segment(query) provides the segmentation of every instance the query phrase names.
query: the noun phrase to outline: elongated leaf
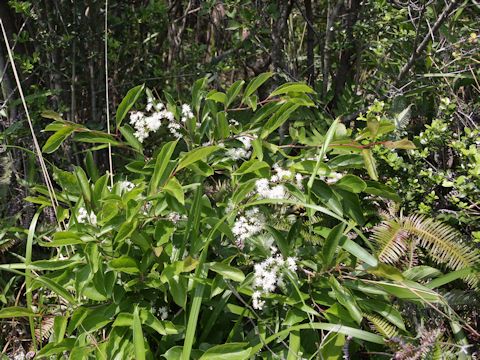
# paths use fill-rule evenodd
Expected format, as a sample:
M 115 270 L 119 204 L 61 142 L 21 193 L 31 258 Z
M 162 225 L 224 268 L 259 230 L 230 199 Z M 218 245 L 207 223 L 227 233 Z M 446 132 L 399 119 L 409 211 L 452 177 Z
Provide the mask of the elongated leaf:
M 324 155 L 325 155 L 330 144 L 335 134 L 338 124 L 340 120 L 338 117 L 330 126 L 324 138 L 324 141 L 320 150 L 319 154 L 317 155 L 317 159 L 316 164 L 314 170 L 309 179 L 307 186 L 310 190 L 311 189 L 317 173 L 320 167 L 320 164 L 324 162 Z
M 270 134 L 279 127 L 286 121 L 287 121 L 292 113 L 300 107 L 300 105 L 291 103 L 284 103 L 277 111 L 267 122 L 263 127 L 260 137 L 261 139 L 265 139 Z
M 301 83 L 288 83 L 278 87 L 278 88 L 269 95 L 269 97 L 273 97 L 279 95 L 290 93 L 313 93 L 315 92 L 312 88 L 305 84 Z
M 239 269 L 223 263 L 220 263 L 216 262 L 218 263 L 213 263 L 209 265 L 210 269 L 211 270 L 223 276 L 224 278 L 234 280 L 232 281 L 242 282 L 245 280 L 245 276 L 241 270 Z
M 124 272 L 130 274 L 135 274 L 140 272 L 137 262 L 132 258 L 128 256 L 121 256 L 121 257 L 114 259 L 109 262 L 109 267 L 113 270 Z
M 128 144 L 134 149 L 141 152 L 143 148 L 143 146 L 141 142 L 132 134 L 134 134 L 134 130 L 127 123 L 126 125 L 119 127 L 119 129 L 124 138 L 126 139 Z
M 176 146 L 179 141 L 173 141 L 165 144 L 157 156 L 153 175 L 150 182 L 150 187 L 149 194 L 151 195 L 156 192 L 156 191 L 161 184 L 160 183 L 169 162 Z
M 244 93 L 242 101 L 243 102 L 249 97 L 274 74 L 271 72 L 266 72 L 268 73 L 263 73 L 252 79 L 247 86 Z
M 91 189 L 87 176 L 85 172 L 81 167 L 77 166 L 76 168 L 75 166 L 75 174 L 77 178 L 77 180 L 80 186 L 85 203 L 89 205 L 91 202 Z
M 140 320 L 138 307 L 135 307 L 133 315 L 133 338 L 135 354 L 135 360 L 146 360 L 145 351 L 144 338 L 143 336 L 142 325 Z
M 118 129 L 122 122 L 130 110 L 143 92 L 145 85 L 143 84 L 135 87 L 129 90 L 126 95 L 123 99 L 118 107 L 116 114 L 116 125 Z
M 249 343 L 228 343 L 226 344 L 218 345 L 214 346 L 209 349 L 201 356 L 199 360 L 243 360 L 248 359 L 252 348 L 245 348 Z
M 327 269 L 333 264 L 334 256 L 341 239 L 344 237 L 343 233 L 345 229 L 345 223 L 340 223 L 331 230 L 323 246 L 322 250 L 324 263 L 324 267 Z
M 244 80 L 238 80 L 230 86 L 226 93 L 226 99 L 225 108 L 228 108 L 230 104 L 232 104 L 235 99 L 240 92 L 244 84 Z
M 218 151 L 221 148 L 218 146 L 205 146 L 207 147 L 203 147 L 195 149 L 185 154 L 180 161 L 178 165 L 176 170 L 177 172 L 191 164 L 192 164 L 200 160 L 204 160 L 207 157 L 214 152 Z
M 60 129 L 50 136 L 42 148 L 42 152 L 47 153 L 51 153 L 58 149 L 58 148 L 66 139 L 69 135 L 73 133 L 75 129 L 69 126 L 65 126 L 61 129 Z
M 7 307 L 0 309 L 0 319 L 13 318 L 19 317 L 23 317 L 40 316 L 27 308 L 19 307 L 13 306 L 15 307 Z
M 364 160 L 365 166 L 367 170 L 370 177 L 374 180 L 378 180 L 378 175 L 376 167 L 376 163 L 372 153 L 371 150 L 367 149 L 363 149 L 362 151 L 362 155 Z

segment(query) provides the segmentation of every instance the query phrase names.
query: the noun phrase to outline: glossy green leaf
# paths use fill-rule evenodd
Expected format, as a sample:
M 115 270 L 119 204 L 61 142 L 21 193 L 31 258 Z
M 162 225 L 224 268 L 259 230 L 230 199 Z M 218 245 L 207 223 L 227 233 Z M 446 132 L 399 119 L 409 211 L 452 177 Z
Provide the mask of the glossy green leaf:
M 119 105 L 116 114 L 116 125 L 118 129 L 122 122 L 127 115 L 130 110 L 136 102 L 142 93 L 146 85 L 142 84 L 135 87 L 129 90 Z
M 230 279 L 237 282 L 242 282 L 245 280 L 245 276 L 241 270 L 239 269 L 223 263 L 215 262 L 217 263 L 213 263 L 209 264 L 209 269 L 221 275 L 226 279 Z

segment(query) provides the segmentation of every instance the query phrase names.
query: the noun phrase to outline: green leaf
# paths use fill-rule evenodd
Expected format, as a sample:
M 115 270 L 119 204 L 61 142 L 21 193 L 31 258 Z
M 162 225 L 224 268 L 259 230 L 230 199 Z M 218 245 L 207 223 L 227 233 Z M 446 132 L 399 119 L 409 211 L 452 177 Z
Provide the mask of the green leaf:
M 46 142 L 42 148 L 42 152 L 47 153 L 51 153 L 58 149 L 59 146 L 65 141 L 67 137 L 75 131 L 76 130 L 72 127 L 68 126 L 64 126 L 63 128 L 57 131 L 48 138 Z
M 76 338 L 68 338 L 66 339 L 65 339 L 59 343 L 51 343 L 46 345 L 35 355 L 35 359 L 39 359 L 53 356 L 67 351 L 71 351 L 73 348 L 75 344 L 76 340 Z
M 273 97 L 278 95 L 290 93 L 315 93 L 315 92 L 312 88 L 307 85 L 303 83 L 288 83 L 280 86 L 274 91 L 269 95 L 269 97 Z
M 130 236 L 136 228 L 138 223 L 137 219 L 132 221 L 123 223 L 120 227 L 118 232 L 115 238 L 115 243 L 120 243 L 122 242 Z
M 324 141 L 320 150 L 317 156 L 316 164 L 313 172 L 310 177 L 307 185 L 308 189 L 311 189 L 316 176 L 321 165 L 324 161 L 324 157 L 331 142 L 336 132 L 336 130 L 340 120 L 338 117 L 330 126 L 324 138 Z
M 478 274 L 478 269 L 476 272 L 473 268 L 469 267 L 465 268 L 451 272 L 445 275 L 439 277 L 426 284 L 426 288 L 433 289 L 444 285 L 460 278 L 464 278 L 470 275 Z
M 40 245 L 46 247 L 56 247 L 70 245 L 85 244 L 85 242 L 81 239 L 79 235 L 71 231 L 61 231 L 54 234 L 53 237 L 52 241 L 48 242 L 41 242 Z
M 143 84 L 135 87 L 129 90 L 126 95 L 123 99 L 118 107 L 116 114 L 116 125 L 118 129 L 122 122 L 130 110 L 136 102 L 142 93 L 144 89 L 145 85 Z
M 287 102 L 280 107 L 270 118 L 263 127 L 261 133 L 260 138 L 263 139 L 267 138 L 271 133 L 279 127 L 286 121 L 287 121 L 292 113 L 300 107 L 300 105 Z
M 36 314 L 32 311 L 26 308 L 14 306 L 15 307 L 5 307 L 1 309 L 0 310 L 0 319 L 4 319 L 20 317 L 25 317 L 38 316 L 40 315 Z
M 249 353 L 250 355 L 251 348 L 245 348 L 249 343 L 226 343 L 228 344 L 217 345 L 210 348 L 201 356 L 199 360 L 244 360 L 250 358 Z
M 128 256 L 121 256 L 121 257 L 114 259 L 109 262 L 109 267 L 113 270 L 124 272 L 130 274 L 136 274 L 140 272 L 136 260 Z
M 426 287 L 411 281 L 405 280 L 398 283 L 392 283 L 376 281 L 367 281 L 377 285 L 389 293 L 401 299 L 408 300 L 412 300 L 419 301 L 423 303 L 430 302 L 440 302 L 441 300 L 440 295 Z
M 211 270 L 221 275 L 226 279 L 230 279 L 237 282 L 242 282 L 245 280 L 245 276 L 241 270 L 237 268 L 235 268 L 229 265 L 222 263 L 214 262 L 216 263 L 211 263 L 209 264 L 210 270 Z
M 232 174 L 235 175 L 242 175 L 257 171 L 266 168 L 270 168 L 269 164 L 263 161 L 259 161 L 258 159 L 252 159 L 250 160 L 245 162 Z
M 115 140 L 113 136 L 103 132 L 99 131 L 90 131 L 86 132 L 76 132 L 73 137 L 73 140 L 79 142 L 91 143 L 110 144 L 113 146 L 121 145 L 121 142 Z
M 325 269 L 329 269 L 332 264 L 333 266 L 334 255 L 342 237 L 346 237 L 343 234 L 345 227 L 345 223 L 340 223 L 331 230 L 322 248 L 322 252 L 323 256 L 324 264 L 323 263 Z
M 348 311 L 354 321 L 358 324 L 360 324 L 363 318 L 362 313 L 358 306 L 354 297 L 349 290 L 340 285 L 340 284 L 332 275 L 329 279 L 329 282 L 334 292 L 335 296 L 341 305 L 343 305 Z
M 329 167 L 333 170 L 343 170 L 353 168 L 363 168 L 365 165 L 362 155 L 356 154 L 343 154 L 336 157 L 332 159 L 327 163 Z
M 375 267 L 374 267 L 367 269 L 367 272 L 383 278 L 396 281 L 400 281 L 404 280 L 404 276 L 402 274 L 398 269 L 393 266 L 386 264 L 380 263 Z
M 133 315 L 133 339 L 135 354 L 135 360 L 146 360 L 145 353 L 145 347 L 141 321 L 140 320 L 138 306 L 136 306 Z
M 400 202 L 401 200 L 397 193 L 396 194 L 395 190 L 388 186 L 375 181 L 367 180 L 365 182 L 367 186 L 364 191 L 365 192 L 369 194 L 376 195 L 385 198 L 390 199 L 396 202 Z
M 176 146 L 179 140 L 175 141 L 172 141 L 165 144 L 157 156 L 153 175 L 150 182 L 150 187 L 149 194 L 151 195 L 155 193 L 160 185 L 160 182 L 164 176 L 164 173 L 170 160 Z
M 51 119 L 60 122 L 64 122 L 63 118 L 58 113 L 51 110 L 45 110 L 41 112 L 41 116 L 45 118 Z
M 244 103 L 246 99 L 250 97 L 258 88 L 266 82 L 269 78 L 273 76 L 273 72 L 266 72 L 268 73 L 263 73 L 252 79 L 247 86 L 244 92 L 243 98 L 242 99 L 242 103 Z
M 177 177 L 172 177 L 163 188 L 165 191 L 174 197 L 184 206 L 185 202 L 184 194 L 182 186 L 176 178 Z
M 353 241 L 347 238 L 343 244 L 342 243 L 342 248 L 359 259 L 360 260 L 373 267 L 377 266 L 378 264 L 378 260 L 372 255 L 367 251 L 359 245 Z
M 369 299 L 367 300 L 357 300 L 359 305 L 363 308 L 367 309 L 367 310 L 375 312 L 383 316 L 383 317 L 403 331 L 406 331 L 405 324 L 402 317 L 401 313 L 395 308 L 391 304 L 376 300 Z
M 85 172 L 81 167 L 77 166 L 75 168 L 75 174 L 77 178 L 77 180 L 80 186 L 84 200 L 87 205 L 90 205 L 92 196 L 91 195 L 91 190 L 89 182 L 87 176 Z
M 195 149 L 185 154 L 184 154 L 177 167 L 176 172 L 200 160 L 205 160 L 208 156 L 214 152 L 218 151 L 221 148 L 218 146 L 206 146 L 208 147 L 203 147 Z
M 232 103 L 240 92 L 244 84 L 244 80 L 238 80 L 230 86 L 226 93 L 226 99 L 225 108 L 228 108 L 231 103 L 232 105 Z
M 127 141 L 128 144 L 134 149 L 140 152 L 144 151 L 143 150 L 143 146 L 140 142 L 134 135 L 134 129 L 130 126 L 127 123 L 126 125 L 119 127 L 119 130 L 123 136 Z
M 207 95 L 206 99 L 208 100 L 212 100 L 220 103 L 225 104 L 227 100 L 227 95 L 224 93 L 213 90 Z
M 349 174 L 348 174 L 344 176 L 341 179 L 335 183 L 335 187 L 339 187 L 351 192 L 355 193 L 359 193 L 363 191 L 367 188 L 367 184 L 362 179 L 357 176 Z
M 367 149 L 363 149 L 362 151 L 362 155 L 364 160 L 365 166 L 367 170 L 370 177 L 374 180 L 378 180 L 378 175 L 376 167 L 376 163 L 372 153 L 371 150 Z
M 38 276 L 34 278 L 33 277 L 33 282 L 32 286 L 37 282 L 51 290 L 71 304 L 76 304 L 76 301 L 72 295 L 63 287 L 54 281 L 44 276 Z

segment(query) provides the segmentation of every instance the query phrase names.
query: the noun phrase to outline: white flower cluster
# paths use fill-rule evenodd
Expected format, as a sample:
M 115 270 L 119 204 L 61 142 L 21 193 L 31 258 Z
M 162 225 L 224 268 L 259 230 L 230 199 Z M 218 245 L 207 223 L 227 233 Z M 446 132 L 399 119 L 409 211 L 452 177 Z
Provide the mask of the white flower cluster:
M 120 182 L 119 183 L 120 191 L 123 192 L 128 192 L 134 189 L 135 188 L 135 184 L 127 180 L 125 180 Z
M 238 217 L 235 222 L 232 231 L 236 239 L 236 244 L 238 248 L 243 249 L 246 240 L 251 237 L 259 233 L 263 230 L 265 222 L 265 216 L 259 212 L 259 208 L 255 207 L 245 211 L 244 215 Z
M 191 107 L 187 104 L 183 104 L 181 109 L 182 113 L 182 117 L 181 120 L 184 124 L 188 119 L 190 119 L 194 117 L 192 110 L 191 112 Z
M 180 215 L 179 213 L 175 212 L 171 212 L 171 213 L 167 215 L 167 219 L 175 224 L 179 222 L 181 220 L 185 220 L 187 219 L 186 215 Z
M 243 145 L 243 147 L 235 148 L 231 148 L 227 150 L 226 155 L 232 159 L 234 160 L 238 160 L 242 158 L 246 158 L 250 157 L 251 153 L 251 138 L 246 136 L 242 136 L 237 138 Z
M 90 224 L 95 226 L 97 223 L 97 219 L 96 215 L 92 212 L 88 213 L 86 209 L 84 207 L 80 207 L 78 211 L 77 220 L 78 223 L 85 223 L 88 221 Z
M 321 176 L 320 179 L 324 181 L 328 184 L 333 184 L 335 183 L 343 177 L 344 175 L 343 173 L 333 172 L 332 172 L 327 175 L 329 176 Z
M 148 98 L 147 105 L 145 109 L 149 115 L 141 111 L 135 111 L 130 114 L 130 123 L 135 129 L 134 136 L 141 142 L 142 142 L 149 137 L 150 133 L 155 132 L 161 127 L 162 120 L 167 120 L 167 128 L 174 137 L 181 138 L 182 134 L 178 131 L 182 128 L 181 124 L 176 121 L 173 113 L 165 108 L 164 104 L 160 102 L 156 103 L 152 98 Z M 185 123 L 189 119 L 193 118 L 194 116 L 189 105 L 184 103 L 181 108 L 182 114 L 181 122 Z
M 259 179 L 255 182 L 256 188 L 256 192 L 260 198 L 277 199 L 285 199 L 287 195 L 285 187 L 279 182 L 295 181 L 295 184 L 301 189 L 303 189 L 302 181 L 303 179 L 302 175 L 293 173 L 289 170 L 282 169 L 277 163 L 273 167 L 275 174 L 271 176 L 270 180 L 265 178 Z
M 161 320 L 166 320 L 168 317 L 168 308 L 165 306 L 158 308 L 158 314 Z
M 285 260 L 281 254 L 276 254 L 277 250 L 276 248 L 272 247 L 272 256 L 254 266 L 254 276 L 253 283 L 254 291 L 252 295 L 252 302 L 253 308 L 260 310 L 264 307 L 265 301 L 261 299 L 262 295 L 274 292 L 278 286 L 282 286 L 284 284 L 283 280 L 284 270 L 287 269 L 293 272 L 297 270 L 296 257 L 289 257 Z

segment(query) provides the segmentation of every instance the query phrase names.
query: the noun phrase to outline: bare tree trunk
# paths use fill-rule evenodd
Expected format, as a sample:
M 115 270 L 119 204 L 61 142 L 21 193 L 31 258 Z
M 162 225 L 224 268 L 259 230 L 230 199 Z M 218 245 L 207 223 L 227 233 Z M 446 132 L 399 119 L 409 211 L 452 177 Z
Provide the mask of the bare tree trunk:
M 346 9 L 345 7 L 344 16 L 345 22 L 343 27 L 346 32 L 346 38 L 347 40 L 340 54 L 339 62 L 333 83 L 334 89 L 334 96 L 331 103 L 333 109 L 335 108 L 338 100 L 345 88 L 346 82 L 352 80 L 353 76 L 354 64 L 353 64 L 356 46 L 355 45 L 356 40 L 354 37 L 353 28 L 358 18 L 360 4 L 360 0 L 347 0 Z
M 312 4 L 311 0 L 304 0 L 305 8 L 305 15 L 307 22 L 306 46 L 307 48 L 307 78 L 308 84 L 312 86 L 314 85 L 315 77 L 314 51 L 315 39 L 314 28 L 312 28 L 313 22 L 313 17 Z
M 284 40 L 287 27 L 287 20 L 292 9 L 293 2 L 286 0 L 280 0 L 277 2 L 278 12 L 279 14 L 277 19 L 275 19 L 272 29 L 272 46 L 271 53 L 272 63 L 275 70 L 286 71 L 288 72 L 284 60 Z
M 338 0 L 334 6 L 329 5 L 328 9 L 326 26 L 325 35 L 325 40 L 323 50 L 323 72 L 322 96 L 325 97 L 328 91 L 330 68 L 331 64 L 330 63 L 331 54 L 330 53 L 330 45 L 333 40 L 334 36 L 334 24 L 340 9 L 343 4 L 343 0 Z

